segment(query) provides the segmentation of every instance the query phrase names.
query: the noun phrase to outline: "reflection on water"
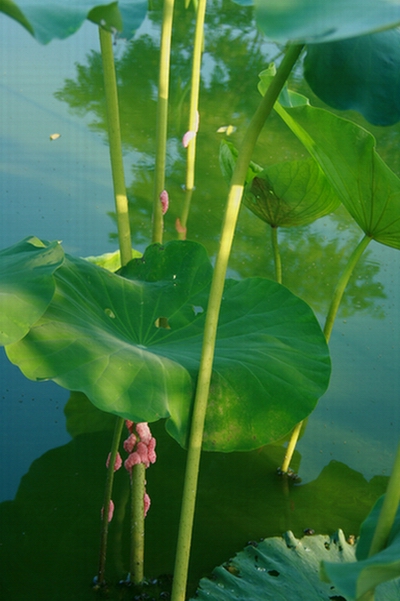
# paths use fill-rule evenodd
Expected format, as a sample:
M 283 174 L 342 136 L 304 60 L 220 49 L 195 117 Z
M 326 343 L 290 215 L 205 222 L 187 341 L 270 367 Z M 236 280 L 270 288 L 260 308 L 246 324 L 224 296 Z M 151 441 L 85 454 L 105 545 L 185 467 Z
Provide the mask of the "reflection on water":
M 348 535 L 354 533 L 376 497 L 384 490 L 398 436 L 400 376 L 398 290 L 399 257 L 397 252 L 372 242 L 350 281 L 331 339 L 333 373 L 330 388 L 310 418 L 294 462 L 304 482 L 286 492 L 275 473 L 285 450 L 279 445 L 244 454 L 206 454 L 203 459 L 193 555 L 191 583 L 252 539 L 279 534 L 290 527 L 298 537 L 306 527 L 323 533 L 343 528 Z M 68 251 L 83 255 L 96 255 L 116 248 L 111 181 L 105 137 L 105 114 L 97 33 L 89 22 L 74 38 L 42 49 L 20 28 L 1 17 L 2 34 L 11 31 L 2 87 L 1 137 L 2 151 L 2 248 L 30 234 L 49 239 L 63 239 Z M 24 418 L 26 464 L 14 461 L 22 442 L 17 400 L 9 389 L 18 387 L 13 369 L 1 357 L 3 459 L 1 465 L 2 498 L 12 499 L 17 477 L 12 487 L 3 474 L 24 472 L 32 459 L 37 458 L 22 481 L 15 499 L 0 504 L 0 522 L 5 525 L 1 543 L 4 598 L 25 601 L 35 589 L 35 600 L 85 598 L 91 594 L 89 583 L 95 573 L 106 456 L 111 436 L 99 414 L 87 416 L 68 404 L 68 428 L 73 440 L 54 422 L 49 403 L 40 404 L 37 385 L 23 380 L 36 400 Z M 208 13 L 200 110 L 195 189 L 188 224 L 188 237 L 204 243 L 211 257 L 216 252 L 226 190 L 218 162 L 219 142 L 228 132 L 218 133 L 220 127 L 230 124 L 236 128 L 228 138 L 237 145 L 258 101 L 257 75 L 279 51 L 253 30 L 250 10 L 227 1 L 213 0 Z M 134 246 L 143 250 L 150 239 L 160 9 L 155 9 L 132 41 L 118 41 L 116 48 L 122 127 Z M 362 234 L 341 209 L 308 227 L 279 230 L 284 284 L 310 303 L 323 323 L 336 281 Z M 157 425 L 158 461 L 148 474 L 148 488 L 154 502 L 147 520 L 149 576 L 171 572 L 173 559 L 185 453 Z M 171 203 L 165 218 L 165 240 L 176 238 L 175 221 L 182 211 L 185 153 L 180 141 L 187 128 L 190 57 L 187 49 L 193 34 L 193 14 L 180 8 L 173 42 L 167 184 Z M 230 268 L 232 277 L 274 276 L 268 227 L 243 207 L 240 217 Z M 261 164 L 305 157 L 304 150 L 275 116 L 271 118 L 270 128 L 262 134 L 254 160 Z M 128 528 L 123 510 L 127 481 L 121 473 L 116 486 L 117 513 L 113 524 L 108 576 L 116 581 L 126 575 Z M 385 160 L 400 174 L 398 149 L 399 125 L 391 128 L 370 128 L 378 139 L 378 147 Z M 61 407 L 69 394 L 49 383 L 44 398 L 56 398 Z M 50 143 L 48 135 L 59 130 L 62 138 Z M 32 449 L 31 439 L 39 438 L 43 446 Z

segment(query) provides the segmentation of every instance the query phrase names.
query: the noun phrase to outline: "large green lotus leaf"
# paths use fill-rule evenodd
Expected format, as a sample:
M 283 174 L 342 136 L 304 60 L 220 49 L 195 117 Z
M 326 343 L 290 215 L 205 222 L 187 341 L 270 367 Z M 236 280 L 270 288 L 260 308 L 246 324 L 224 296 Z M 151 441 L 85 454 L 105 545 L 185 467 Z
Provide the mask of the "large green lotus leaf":
M 391 0 L 333 0 L 254 0 L 257 25 L 269 38 L 281 43 L 293 42 L 300 43 L 314 43 L 331 41 L 358 36 L 397 26 L 400 22 L 400 5 L 397 1 Z
M 46 44 L 54 38 L 63 39 L 75 33 L 87 19 L 108 29 L 122 31 L 128 37 L 132 35 L 133 31 L 139 27 L 147 12 L 147 4 L 141 0 L 124 0 L 117 2 L 113 2 L 90 0 L 38 0 L 34 2 L 30 0 L 19 0 L 15 3 L 11 0 L 0 0 L 0 11 L 6 14 L 20 23 L 41 43 Z
M 333 211 L 339 206 L 340 202 L 334 191 L 317 163 L 312 158 L 305 160 L 280 163 L 269 166 L 246 186 L 243 200 L 245 205 L 260 218 L 268 223 L 273 227 L 289 227 L 309 224 L 316 220 Z
M 156 245 L 149 247 L 144 256 L 131 262 L 124 271 L 124 277 L 112 274 L 83 260 L 68 258 L 56 274 L 56 292 L 47 312 L 23 340 L 6 348 L 8 356 L 30 379 L 52 379 L 67 388 L 84 392 L 99 409 L 138 421 L 152 421 L 168 416 L 167 429 L 183 446 L 187 442 L 187 424 L 200 357 L 204 322 L 212 270 L 204 248 L 197 243 L 174 241 L 164 246 Z M 278 439 L 310 413 L 328 385 L 330 370 L 328 349 L 319 325 L 309 306 L 278 284 L 259 278 L 227 282 L 221 310 L 204 445 L 204 449 L 224 451 L 253 449 Z
M 15 342 L 25 336 L 31 327 L 41 316 L 47 308 L 54 294 L 55 286 L 53 275 L 56 269 L 63 263 L 64 253 L 58 242 L 46 243 L 34 237 L 29 237 L 15 245 L 0 252 L 0 344 L 7 345 Z
M 355 547 L 346 542 L 343 532 L 340 530 L 332 536 L 316 535 L 296 539 L 290 531 L 283 536 L 265 539 L 256 546 L 250 545 L 226 563 L 214 569 L 212 579 L 202 578 L 194 599 L 220 601 L 248 601 L 320 601 L 329 600 L 346 601 L 339 588 L 320 580 L 319 575 L 320 560 L 330 560 L 331 564 L 339 569 L 352 565 L 355 560 Z M 394 601 L 399 599 L 400 589 L 400 579 L 387 583 L 376 589 L 375 601 Z
M 287 109 L 277 102 L 274 108 L 319 164 L 342 202 L 366 235 L 383 244 L 400 249 L 400 181 L 375 151 L 375 138 L 363 128 L 349 121 L 336 116 L 325 110 L 313 107 L 307 104 Z
M 391 125 L 400 120 L 400 30 L 396 28 L 391 30 L 325 44 L 312 44 L 307 47 L 307 54 L 304 61 L 304 75 L 314 93 L 326 103 L 334 108 L 342 110 L 352 109 L 361 113 L 367 120 L 375 125 L 384 126 Z
M 400 507 L 397 513 L 390 534 L 387 545 L 383 550 L 368 558 L 369 549 L 383 502 L 384 495 L 377 502 L 361 527 L 360 538 L 357 546 L 356 557 L 358 561 L 352 563 L 340 565 L 329 563 L 329 560 L 323 562 L 321 569 L 321 575 L 328 582 L 332 582 L 340 589 L 342 593 L 353 599 L 360 597 L 368 591 L 375 588 L 382 583 L 399 578 L 400 574 Z M 400 599 L 400 585 L 397 590 Z

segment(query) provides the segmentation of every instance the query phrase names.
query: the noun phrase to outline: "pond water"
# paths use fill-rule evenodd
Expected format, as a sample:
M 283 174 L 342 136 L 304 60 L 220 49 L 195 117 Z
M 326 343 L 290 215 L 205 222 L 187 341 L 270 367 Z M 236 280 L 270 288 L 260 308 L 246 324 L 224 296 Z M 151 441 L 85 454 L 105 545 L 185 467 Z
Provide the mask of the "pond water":
M 334 328 L 330 344 L 333 368 L 330 386 L 308 421 L 292 464 L 303 481 L 287 491 L 275 474 L 285 452 L 284 442 L 249 453 L 204 454 L 202 466 L 190 580 L 192 593 L 198 579 L 238 551 L 249 540 L 279 534 L 290 528 L 299 536 L 306 527 L 325 534 L 342 527 L 347 535 L 354 534 L 376 498 L 384 491 L 400 432 L 399 252 L 373 242 L 355 271 Z M 97 27 L 88 22 L 71 38 L 40 47 L 19 25 L 1 15 L 0 26 L 3 50 L 0 60 L 1 249 L 31 235 L 47 240 L 62 240 L 65 251 L 76 256 L 97 255 L 117 249 L 109 155 L 105 139 L 103 96 Z M 96 571 L 105 458 L 111 442 L 112 420 L 96 418 L 82 396 L 72 394 L 66 418 L 63 410 L 71 394 L 53 383 L 27 381 L 1 352 L 0 452 L 1 587 L 3 597 L 12 601 L 92 599 L 90 583 Z M 216 133 L 219 127 L 232 125 L 237 129 L 228 139 L 237 144 L 258 102 L 257 75 L 280 51 L 254 31 L 249 9 L 215 1 L 211 5 L 207 25 L 201 97 L 195 189 L 188 225 L 188 237 L 205 245 L 211 258 L 216 252 L 226 190 L 218 162 L 219 143 L 226 133 Z M 120 91 L 121 121 L 134 247 L 142 252 L 151 239 L 151 208 L 160 10 L 153 10 L 132 41 L 118 40 L 114 46 Z M 280 233 L 284 284 L 311 304 L 322 324 L 335 283 L 349 254 L 363 234 L 342 209 L 310 226 Z M 185 454 L 158 423 L 153 427 L 158 439 L 158 460 L 147 476 L 153 503 L 147 519 L 146 564 L 149 576 L 172 572 Z M 182 209 L 185 156 L 180 141 L 186 128 L 193 19 L 190 11 L 181 11 L 176 20 L 172 58 L 170 126 L 168 148 L 167 184 L 171 202 L 165 221 L 165 241 L 176 238 L 175 221 Z M 267 227 L 244 207 L 241 212 L 230 265 L 230 277 L 274 276 Z M 121 506 L 112 525 L 108 577 L 115 581 L 125 576 L 128 538 L 124 512 L 128 482 L 122 477 L 116 481 L 115 498 Z M 261 136 L 254 159 L 261 164 L 306 156 L 304 150 L 274 116 L 269 131 Z M 399 143 L 400 127 L 374 128 L 350 114 L 377 136 L 379 152 L 400 177 Z M 292 85 L 307 90 L 298 73 Z

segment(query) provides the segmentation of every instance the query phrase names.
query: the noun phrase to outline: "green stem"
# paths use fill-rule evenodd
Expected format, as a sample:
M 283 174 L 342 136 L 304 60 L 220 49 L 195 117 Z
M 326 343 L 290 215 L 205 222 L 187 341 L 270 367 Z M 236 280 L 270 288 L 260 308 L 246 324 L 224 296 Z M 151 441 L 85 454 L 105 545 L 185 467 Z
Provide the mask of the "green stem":
M 156 127 L 156 144 L 155 173 L 153 197 L 153 228 L 152 239 L 153 243 L 161 243 L 163 236 L 163 220 L 162 209 L 160 201 L 160 194 L 165 188 L 165 175 L 168 108 L 170 63 L 170 55 L 174 0 L 164 0 L 161 37 L 160 56 L 159 78 Z
M 99 31 L 100 43 L 103 67 L 104 83 L 107 113 L 108 133 L 115 203 L 117 220 L 118 237 L 121 256 L 121 264 L 124 265 L 129 262 L 132 258 L 131 236 L 129 219 L 128 202 L 126 192 L 122 152 L 117 89 L 111 34 L 100 27 Z
M 284 474 L 288 472 L 293 455 L 296 446 L 301 430 L 304 421 L 300 421 L 295 427 L 291 435 L 282 465 L 281 470 Z
M 282 268 L 278 242 L 278 227 L 271 227 L 271 240 L 274 258 L 275 272 L 275 278 L 278 283 L 282 284 Z
M 116 212 L 121 265 L 127 264 L 132 258 L 132 251 L 128 204 L 125 182 L 122 151 L 119 112 L 117 87 L 111 34 L 99 26 L 99 36 L 103 68 L 104 86 L 107 115 L 109 145 L 115 204 Z M 99 568 L 97 580 L 99 585 L 103 585 L 104 579 L 108 532 L 108 516 L 114 477 L 114 466 L 124 423 L 124 418 L 118 417 L 116 421 L 105 488 L 105 495 L 103 509 L 103 517 L 101 534 Z
M 214 270 L 207 311 L 196 394 L 194 403 L 187 459 L 178 541 L 171 601 L 184 601 L 185 596 L 198 477 L 202 442 L 214 353 L 217 327 L 228 262 L 241 202 L 247 169 L 259 134 L 276 101 L 279 94 L 299 55 L 303 46 L 290 46 L 276 74 L 249 125 L 240 149 L 231 182 L 222 230 L 219 249 Z
M 324 329 L 324 334 L 327 342 L 329 342 L 334 323 L 340 303 L 342 299 L 344 292 L 355 266 L 361 257 L 363 253 L 372 239 L 367 235 L 365 235 L 355 249 L 350 257 L 345 269 L 342 274 L 338 282 L 334 292 L 326 319 Z
M 203 47 L 204 25 L 206 6 L 207 0 L 199 0 L 196 19 L 196 23 L 193 52 L 193 59 L 191 81 L 191 88 L 189 118 L 189 130 L 197 133 L 198 123 L 198 108 L 200 84 L 200 78 L 202 51 Z M 196 135 L 190 141 L 188 145 L 186 177 L 186 190 L 192 191 L 194 186 L 195 168 L 196 142 Z
M 346 266 L 340 278 L 333 294 L 323 330 L 327 343 L 329 342 L 334 323 L 344 292 L 355 266 L 361 257 L 372 238 L 365 235 L 352 253 Z M 303 422 L 299 422 L 293 431 L 290 439 L 282 468 L 282 472 L 286 472 L 289 468 L 292 457 L 296 446 Z
M 145 481 L 145 465 L 141 463 L 132 467 L 131 488 L 131 545 L 130 568 L 130 580 L 135 584 L 139 584 L 143 582 L 144 578 L 144 507 Z
M 114 432 L 110 454 L 110 458 L 107 473 L 104 498 L 100 548 L 99 568 L 97 578 L 97 585 L 101 586 L 104 582 L 105 567 L 107 547 L 108 531 L 109 522 L 108 517 L 112 491 L 114 476 L 114 467 L 120 441 L 124 420 L 123 418 L 117 418 L 115 425 Z
M 400 501 L 400 443 L 397 449 L 394 466 L 392 470 L 384 500 L 375 530 L 368 555 L 369 557 L 377 553 L 386 547 L 388 539 Z

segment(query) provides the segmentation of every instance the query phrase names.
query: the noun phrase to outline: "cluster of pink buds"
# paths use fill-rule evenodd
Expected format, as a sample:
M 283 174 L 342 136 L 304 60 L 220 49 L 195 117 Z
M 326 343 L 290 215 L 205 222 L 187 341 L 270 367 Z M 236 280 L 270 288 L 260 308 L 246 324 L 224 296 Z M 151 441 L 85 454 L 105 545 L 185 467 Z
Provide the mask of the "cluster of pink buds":
M 132 470 L 133 466 L 142 463 L 147 468 L 156 461 L 156 455 L 155 451 L 156 441 L 152 435 L 149 427 L 146 422 L 136 423 L 126 419 L 126 426 L 129 432 L 129 436 L 123 443 L 124 450 L 129 454 L 124 463 L 125 469 L 132 475 Z M 150 498 L 145 491 L 144 500 L 144 514 L 146 517 L 150 504 Z M 122 459 L 118 451 L 114 465 L 114 471 L 117 471 L 122 465 Z M 111 499 L 108 514 L 108 521 L 110 522 L 113 516 L 114 508 L 114 504 Z M 106 463 L 107 469 L 109 466 L 111 452 L 108 456 Z
M 144 422 L 135 424 L 127 419 L 126 424 L 130 434 L 123 444 L 125 451 L 130 454 L 124 463 L 124 467 L 131 473 L 133 466 L 140 463 L 144 464 L 146 468 L 157 460 L 155 451 L 156 441 L 152 435 L 148 424 Z

